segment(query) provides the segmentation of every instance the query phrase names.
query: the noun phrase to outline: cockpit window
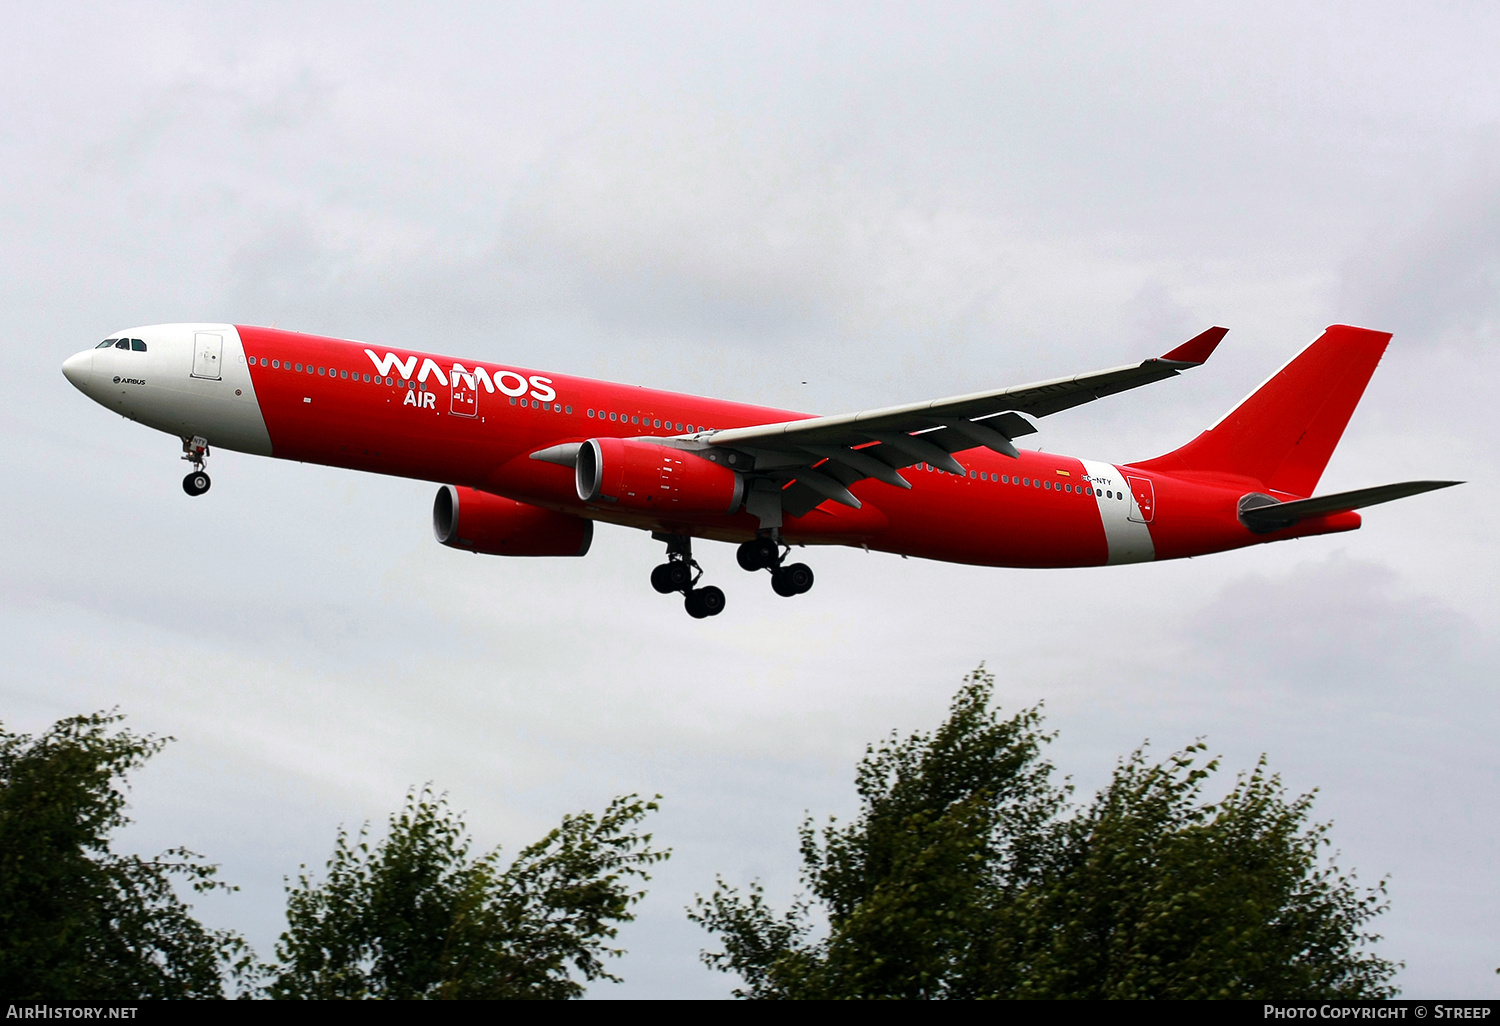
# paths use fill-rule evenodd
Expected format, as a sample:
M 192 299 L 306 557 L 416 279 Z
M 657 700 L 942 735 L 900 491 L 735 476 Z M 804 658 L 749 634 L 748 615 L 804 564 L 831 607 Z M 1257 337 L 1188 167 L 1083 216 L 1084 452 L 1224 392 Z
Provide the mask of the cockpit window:
M 96 346 L 96 348 L 100 349 L 113 347 L 116 343 L 118 339 L 111 338 L 103 341 Z
M 131 339 L 130 344 L 131 350 L 137 352 L 144 352 L 148 350 L 144 341 L 140 339 Z
M 127 350 L 130 348 L 130 339 L 121 339 L 116 342 L 116 348 Z

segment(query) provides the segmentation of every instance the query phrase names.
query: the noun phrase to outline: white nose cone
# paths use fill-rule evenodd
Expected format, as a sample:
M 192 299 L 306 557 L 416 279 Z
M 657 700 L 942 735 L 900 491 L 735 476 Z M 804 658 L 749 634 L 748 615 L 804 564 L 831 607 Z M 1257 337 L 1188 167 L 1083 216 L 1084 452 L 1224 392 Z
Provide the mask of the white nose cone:
M 93 350 L 87 350 L 76 354 L 65 360 L 62 366 L 62 371 L 65 377 L 76 387 L 85 392 L 91 378 L 94 355 Z

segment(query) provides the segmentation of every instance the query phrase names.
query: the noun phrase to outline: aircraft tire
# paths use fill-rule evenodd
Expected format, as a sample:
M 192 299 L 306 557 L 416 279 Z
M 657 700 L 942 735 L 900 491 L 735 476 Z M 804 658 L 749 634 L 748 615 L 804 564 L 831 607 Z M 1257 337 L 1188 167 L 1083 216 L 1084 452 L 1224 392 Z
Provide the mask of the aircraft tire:
M 756 542 L 750 541 L 737 546 L 736 557 L 739 567 L 748 572 L 753 572 L 762 568 L 757 550 L 754 547 Z
M 778 569 L 772 573 L 772 589 L 778 595 L 784 597 L 793 597 L 799 593 L 796 589 L 786 569 Z
M 664 563 L 653 568 L 650 578 L 654 590 L 661 594 L 669 594 L 680 589 L 672 583 L 670 576 L 672 565 Z
M 814 581 L 814 573 L 809 565 L 802 563 L 796 563 L 784 568 L 784 572 L 795 590 L 793 594 L 804 594 L 812 588 Z
M 758 537 L 739 545 L 736 555 L 737 561 L 741 568 L 749 572 L 776 566 L 778 558 L 778 547 L 772 539 L 764 537 Z
M 722 612 L 726 604 L 725 594 L 715 585 L 693 590 L 692 594 L 698 596 L 698 603 L 703 610 L 705 616 L 715 616 Z
M 702 600 L 700 590 L 695 589 L 686 593 L 684 603 L 684 607 L 690 616 L 696 619 L 701 619 L 710 615 Z
M 185 476 L 182 483 L 185 493 L 190 496 L 200 495 L 208 491 L 211 485 L 211 480 L 207 474 L 201 471 L 194 471 Z

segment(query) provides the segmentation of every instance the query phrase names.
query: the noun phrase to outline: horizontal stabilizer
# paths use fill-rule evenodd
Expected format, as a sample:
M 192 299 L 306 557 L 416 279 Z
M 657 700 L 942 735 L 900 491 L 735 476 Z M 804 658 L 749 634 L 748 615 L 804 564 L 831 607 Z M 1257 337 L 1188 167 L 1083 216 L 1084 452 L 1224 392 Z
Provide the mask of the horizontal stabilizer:
M 1255 533 L 1267 533 L 1291 526 L 1300 520 L 1353 510 L 1463 483 L 1458 481 L 1413 481 L 1379 486 L 1289 502 L 1278 502 L 1267 495 L 1251 494 L 1241 500 L 1239 514 L 1242 523 Z

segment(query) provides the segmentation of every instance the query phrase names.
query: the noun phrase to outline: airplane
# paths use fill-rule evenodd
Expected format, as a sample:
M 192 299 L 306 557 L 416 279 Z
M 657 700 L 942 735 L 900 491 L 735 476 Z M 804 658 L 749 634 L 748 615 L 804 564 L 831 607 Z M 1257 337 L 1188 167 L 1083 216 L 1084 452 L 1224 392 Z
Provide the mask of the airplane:
M 686 612 L 699 619 L 721 613 L 726 600 L 693 557 L 693 539 L 737 543 L 736 560 L 745 571 L 769 571 L 774 592 L 787 598 L 809 591 L 815 578 L 808 564 L 789 561 L 792 546 L 845 545 L 955 563 L 1028 568 L 1096 566 L 1188 557 L 1291 538 L 1355 530 L 1361 508 L 1462 482 L 1412 481 L 1314 497 L 1313 492 L 1392 335 L 1334 324 L 1231 411 L 1187 444 L 1158 457 L 1124 465 L 1018 448 L 1014 441 L 1036 431 L 1035 420 L 1205 364 L 1228 330 L 1214 326 L 1157 358 L 1091 373 L 836 416 L 819 416 L 263 327 L 193 322 L 127 329 L 64 361 L 62 372 L 81 392 L 120 415 L 182 439 L 189 496 L 208 492 L 210 444 L 217 448 L 440 483 L 433 507 L 434 533 L 442 545 L 491 555 L 579 557 L 589 552 L 596 520 L 648 531 L 667 551 L 649 579 L 658 593 L 683 595 Z

